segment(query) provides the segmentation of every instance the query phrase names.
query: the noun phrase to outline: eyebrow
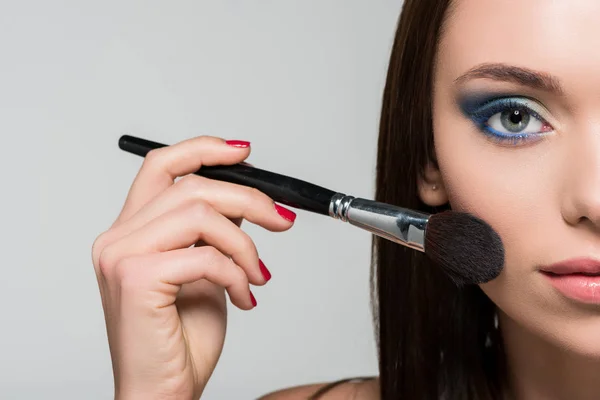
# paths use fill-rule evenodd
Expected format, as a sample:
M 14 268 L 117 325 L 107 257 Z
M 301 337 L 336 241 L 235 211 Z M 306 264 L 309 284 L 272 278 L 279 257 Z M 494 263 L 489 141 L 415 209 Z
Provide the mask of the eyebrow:
M 558 78 L 546 73 L 516 66 L 499 63 L 485 63 L 477 66 L 471 69 L 456 79 L 454 83 L 459 84 L 473 79 L 482 78 L 498 81 L 510 82 L 537 89 L 562 95 L 564 91 Z

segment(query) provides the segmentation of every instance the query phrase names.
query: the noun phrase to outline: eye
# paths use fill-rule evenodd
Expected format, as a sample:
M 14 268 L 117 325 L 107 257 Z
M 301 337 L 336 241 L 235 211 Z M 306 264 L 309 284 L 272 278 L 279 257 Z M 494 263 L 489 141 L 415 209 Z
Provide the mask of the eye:
M 555 129 L 541 116 L 548 113 L 542 105 L 532 99 L 521 97 L 502 97 L 489 100 L 466 99 L 461 105 L 464 114 L 473 121 L 484 134 L 499 142 L 506 142 L 513 144 L 539 139 Z
M 514 107 L 494 114 L 486 121 L 485 125 L 497 132 L 508 135 L 511 134 L 534 134 L 552 131 L 552 127 L 544 120 L 534 115 L 526 107 Z

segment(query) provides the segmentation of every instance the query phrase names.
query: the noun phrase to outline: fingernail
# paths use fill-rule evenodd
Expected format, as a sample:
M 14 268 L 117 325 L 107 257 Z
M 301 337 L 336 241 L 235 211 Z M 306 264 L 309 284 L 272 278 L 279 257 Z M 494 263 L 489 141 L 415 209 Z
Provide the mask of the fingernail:
M 268 281 L 271 279 L 271 274 L 262 261 L 262 260 L 259 259 L 259 264 L 260 270 L 265 280 Z
M 234 147 L 242 148 L 246 148 L 250 146 L 250 142 L 246 141 L 236 140 L 227 140 L 226 143 L 227 144 Z
M 287 209 L 276 204 L 275 205 L 276 211 L 277 211 L 279 215 L 283 217 L 285 219 L 291 222 L 294 222 L 296 218 L 296 214 L 293 212 Z
M 252 292 L 250 290 L 250 296 L 253 307 L 256 307 L 257 306 L 257 302 Z

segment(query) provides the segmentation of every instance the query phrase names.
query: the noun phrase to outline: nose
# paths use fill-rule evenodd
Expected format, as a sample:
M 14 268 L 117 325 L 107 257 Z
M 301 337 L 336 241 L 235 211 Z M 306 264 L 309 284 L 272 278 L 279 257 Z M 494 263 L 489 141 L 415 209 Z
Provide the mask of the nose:
M 596 232 L 600 234 L 600 123 L 588 126 L 585 130 L 580 130 L 577 134 L 571 135 L 571 140 L 566 140 L 569 144 L 569 151 L 565 158 L 563 179 L 566 184 L 562 199 L 562 214 L 565 221 L 572 225 L 582 224 L 592 227 Z

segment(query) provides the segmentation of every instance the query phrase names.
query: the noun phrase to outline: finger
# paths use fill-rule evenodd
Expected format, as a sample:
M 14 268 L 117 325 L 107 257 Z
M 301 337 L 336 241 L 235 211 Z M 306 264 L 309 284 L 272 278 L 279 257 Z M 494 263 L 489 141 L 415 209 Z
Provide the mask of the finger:
M 141 300 L 144 293 L 159 293 L 165 296 L 155 296 L 153 306 L 159 308 L 170 306 L 174 304 L 182 285 L 189 284 L 205 279 L 210 282 L 226 289 L 233 304 L 244 310 L 248 310 L 254 307 L 254 303 L 246 273 L 230 259 L 213 247 L 207 246 L 173 250 L 161 253 L 137 255 L 123 258 L 112 275 L 111 282 L 117 285 L 123 296 L 137 297 Z
M 170 146 L 152 150 L 147 154 L 139 171 L 130 189 L 123 207 L 115 223 L 117 224 L 125 220 L 158 194 L 173 184 L 176 178 L 195 172 L 203 165 L 230 165 L 238 163 L 246 159 L 250 153 L 249 142 L 227 141 L 220 138 L 208 136 L 201 136 L 180 142 Z
M 272 231 L 278 232 L 287 230 L 292 226 L 296 215 L 288 209 L 286 215 L 280 207 L 275 205 L 272 199 L 265 194 L 255 189 L 231 183 L 213 180 L 194 175 L 188 175 L 157 196 L 130 218 L 114 228 L 114 237 L 121 237 L 141 227 L 153 219 L 173 209 L 199 202 L 204 202 L 239 226 L 243 219 Z
M 186 248 L 200 241 L 219 250 L 229 257 L 247 273 L 250 281 L 255 285 L 264 285 L 269 277 L 267 273 L 263 275 L 266 269 L 259 259 L 257 250 L 251 238 L 231 221 L 217 212 L 208 204 L 201 202 L 196 202 L 170 211 L 150 221 L 145 225 L 114 242 L 106 246 L 100 254 L 98 264 L 117 265 L 121 259 L 145 253 L 164 252 L 181 248 Z

